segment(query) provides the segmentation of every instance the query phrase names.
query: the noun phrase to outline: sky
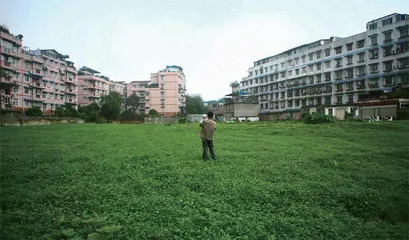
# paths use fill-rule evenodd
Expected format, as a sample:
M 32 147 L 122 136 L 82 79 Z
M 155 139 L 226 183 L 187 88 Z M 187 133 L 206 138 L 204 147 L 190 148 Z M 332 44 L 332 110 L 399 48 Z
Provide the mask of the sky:
M 409 13 L 409 0 L 219 0 L 65 0 L 0 0 L 0 24 L 7 25 L 12 33 L 24 35 L 23 45 L 35 49 L 54 49 L 63 54 L 68 54 L 76 67 L 87 66 L 96 70 L 116 81 L 150 80 L 150 74 L 165 69 L 166 65 L 178 65 L 184 69 L 188 94 L 200 94 L 204 100 L 218 99 L 231 92 L 230 82 L 239 81 L 248 75 L 248 68 L 252 67 L 254 61 L 274 55 L 294 47 L 332 36 L 347 37 L 364 31 L 367 22 L 392 13 Z

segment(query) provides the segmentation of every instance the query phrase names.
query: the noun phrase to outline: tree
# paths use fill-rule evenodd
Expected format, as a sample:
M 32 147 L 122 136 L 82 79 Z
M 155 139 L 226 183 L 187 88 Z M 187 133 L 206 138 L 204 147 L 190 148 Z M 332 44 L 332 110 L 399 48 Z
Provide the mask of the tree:
M 32 106 L 32 107 L 27 109 L 25 113 L 26 113 L 27 116 L 40 117 L 44 116 L 43 115 L 43 113 L 41 109 L 39 108 L 41 107 L 36 106 Z
M 121 105 L 123 100 L 121 95 L 119 93 L 115 92 L 110 92 L 109 95 L 108 95 L 101 97 L 100 106 L 101 104 L 101 116 L 102 116 L 107 120 L 111 121 L 116 120 L 120 117 Z
M 79 107 L 79 113 L 80 117 L 84 119 L 87 122 L 96 122 L 97 120 L 100 116 L 100 108 L 98 104 L 96 103 L 92 103 L 87 106 L 81 107 Z
M 18 84 L 13 83 L 9 82 L 3 82 L 3 79 L 11 80 L 11 76 L 5 71 L 0 67 L 0 104 L 0 109 L 2 109 L 2 101 L 3 99 L 2 94 L 3 92 L 7 94 L 9 94 L 13 88 L 18 87 Z
M 160 115 L 159 114 L 155 109 L 150 109 L 149 113 L 147 114 L 152 117 L 156 117 Z
M 188 114 L 201 114 L 205 113 L 206 110 L 201 96 L 199 95 L 187 95 L 186 98 L 186 110 Z
M 125 101 L 126 107 L 131 107 L 132 111 L 135 115 L 137 114 L 137 110 L 140 104 L 140 100 L 141 100 L 139 96 L 137 96 L 134 92 L 132 95 L 128 97 Z
M 78 117 L 78 112 L 71 104 L 67 104 L 63 106 L 58 106 L 54 112 L 54 115 L 58 117 Z
M 240 83 L 237 81 L 232 82 L 230 84 L 231 89 L 232 87 L 232 92 L 235 92 L 235 88 L 236 89 L 240 87 Z

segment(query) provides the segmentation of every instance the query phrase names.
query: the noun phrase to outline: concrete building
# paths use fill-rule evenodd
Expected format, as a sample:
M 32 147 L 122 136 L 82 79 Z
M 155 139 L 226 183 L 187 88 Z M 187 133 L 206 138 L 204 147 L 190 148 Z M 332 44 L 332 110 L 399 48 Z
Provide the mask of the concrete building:
M 156 73 L 151 73 L 151 86 L 149 89 L 150 109 L 154 109 L 161 115 L 166 117 L 170 117 L 176 114 L 184 113 L 186 108 L 186 81 L 184 73 L 182 67 L 173 65 L 171 66 L 166 66 L 166 68 Z M 151 87 L 156 86 L 158 87 Z
M 99 103 L 102 96 L 109 94 L 110 86 L 110 81 L 108 77 L 101 75 L 98 71 L 85 66 L 83 66 L 78 72 L 78 97 L 79 105 L 86 106 L 92 103 Z
M 151 86 L 149 80 L 141 80 L 139 81 L 133 81 L 127 84 L 126 89 L 126 96 L 128 97 L 132 95 L 133 94 L 141 98 L 140 103 L 140 105 L 138 109 L 139 113 L 144 114 L 148 114 L 150 109 L 150 100 L 149 95 L 150 97 L 150 92 L 149 90 Z M 153 87 L 158 87 L 157 85 L 153 85 Z
M 42 50 L 38 49 L 33 51 L 22 48 L 22 35 L 14 36 L 3 29 L 0 32 L 0 43 L 1 47 L 0 52 L 1 59 L 0 63 L 5 72 L 11 76 L 11 79 L 1 79 L 1 81 L 9 81 L 17 84 L 18 86 L 9 92 L 1 94 L 3 108 L 9 105 L 16 110 L 23 110 L 34 106 L 38 106 L 47 114 L 52 114 L 52 111 L 58 106 L 70 104 L 77 106 L 77 71 L 71 62 L 67 60 L 70 56 L 58 53 L 55 49 L 46 49 Z
M 251 96 L 242 92 L 239 92 L 226 95 L 224 99 L 224 105 L 216 111 L 216 116 L 221 117 L 226 121 L 230 121 L 236 119 L 245 119 L 249 117 L 257 117 L 259 114 L 259 108 L 258 101 L 256 96 Z
M 248 71 L 248 76 L 242 79 L 240 90 L 257 97 L 260 110 L 260 119 L 269 120 L 277 117 L 282 119 L 289 118 L 299 118 L 302 112 L 315 112 L 329 114 L 342 118 L 346 111 L 359 116 L 358 103 L 372 92 L 392 91 L 399 87 L 409 87 L 409 15 L 395 13 L 369 22 L 366 27 L 366 31 L 346 38 L 333 37 L 302 45 L 279 54 L 256 61 Z

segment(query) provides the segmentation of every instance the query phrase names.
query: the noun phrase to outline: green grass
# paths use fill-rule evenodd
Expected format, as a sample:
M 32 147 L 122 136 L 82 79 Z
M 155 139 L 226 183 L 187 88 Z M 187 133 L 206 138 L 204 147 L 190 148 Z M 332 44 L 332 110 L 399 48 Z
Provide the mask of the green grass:
M 384 123 L 348 123 L 321 125 L 307 125 L 292 123 L 219 124 L 215 137 L 216 152 L 220 160 L 207 162 L 201 161 L 201 148 L 198 125 L 101 125 L 93 124 L 32 126 L 0 128 L 1 153 L 0 180 L 1 188 L 0 239 L 85 239 L 99 228 L 101 236 L 113 239 L 406 239 L 409 231 L 409 122 L 390 122 Z

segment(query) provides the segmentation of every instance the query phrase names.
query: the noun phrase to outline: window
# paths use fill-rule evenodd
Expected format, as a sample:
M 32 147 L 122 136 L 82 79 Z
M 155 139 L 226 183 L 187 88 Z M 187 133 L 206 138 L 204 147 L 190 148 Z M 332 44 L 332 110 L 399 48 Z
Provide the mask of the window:
M 384 62 L 384 66 L 383 71 L 386 72 L 392 71 L 392 62 L 394 61 L 387 61 L 389 62 Z
M 330 55 L 330 48 L 326 48 L 328 49 L 325 49 L 325 57 L 331 56 Z
M 19 99 L 14 98 L 12 101 L 12 105 L 17 106 L 19 105 Z
M 359 40 L 361 41 L 357 41 L 356 47 L 357 49 L 362 48 L 363 48 L 365 44 L 365 40 Z
M 392 46 L 386 46 L 388 47 L 384 47 L 383 52 L 383 56 L 388 56 L 392 55 Z
M 313 61 L 313 53 L 311 53 L 307 56 L 309 56 L 309 61 Z
M 342 59 L 340 58 L 336 59 L 335 60 L 335 64 L 336 62 L 335 66 L 337 67 L 341 67 L 342 65 Z
M 302 56 L 302 63 L 305 63 L 306 61 L 306 56 L 304 56 L 306 55 Z
M 297 58 L 299 57 L 295 58 L 295 65 L 298 65 L 299 63 L 299 58 Z
M 83 97 L 83 101 L 86 102 L 87 102 L 87 97 Z
M 365 66 L 359 66 L 361 67 L 357 67 L 357 76 L 362 76 L 366 74 L 365 71 Z
M 313 65 L 309 65 L 309 71 L 312 72 L 313 70 Z
M 329 61 L 324 63 L 326 64 L 325 65 L 327 69 L 331 68 L 331 62 Z
M 322 68 L 321 63 L 319 63 L 317 64 L 316 65 L 318 71 L 321 70 L 321 66 Z
M 317 55 L 317 59 L 321 59 L 321 51 L 317 51 L 316 53 Z
M 10 104 L 11 100 L 9 97 L 5 97 L 7 98 L 4 98 L 4 103 L 6 104 Z
M 314 76 L 309 76 L 309 84 L 313 84 L 314 82 Z
M 369 51 L 369 59 L 377 59 L 378 57 L 378 49 L 373 50 Z
M 399 29 L 400 34 L 400 38 L 403 38 L 409 36 L 409 26 L 404 26 L 404 27 Z
M 30 62 L 28 62 L 24 61 L 24 69 L 30 69 L 31 67 L 31 66 Z
M 60 95 L 60 100 L 64 100 L 64 96 L 62 95 Z
M 30 92 L 30 89 L 25 88 L 24 91 L 25 94 L 30 94 L 31 90 Z
M 354 44 L 350 43 L 348 44 L 346 44 L 347 51 L 351 51 L 352 49 L 352 45 Z
M 321 81 L 321 74 L 317 75 L 317 83 L 320 83 Z
M 338 70 L 340 71 L 335 71 L 335 78 L 334 76 L 335 80 L 339 80 L 342 79 L 342 70 Z
M 324 72 L 325 81 L 330 81 L 331 79 L 331 73 L 329 72 L 325 73 Z
M 346 78 L 352 78 L 353 76 L 353 68 L 349 69 L 347 69 L 346 72 Z
M 385 43 L 388 42 L 392 41 L 392 31 L 388 31 L 390 32 L 385 32 L 384 35 L 384 41 Z
M 285 67 L 285 63 L 283 63 L 285 62 L 281 63 L 281 68 L 284 68 Z M 257 70 L 256 69 L 256 71 L 257 71 Z M 256 74 L 257 74 L 257 73 L 256 72 Z
M 370 24 L 368 24 L 369 31 L 370 30 L 372 30 L 377 28 L 377 22 L 374 23 Z
M 389 76 L 385 77 L 385 85 L 393 85 L 393 80 L 392 76 Z
M 352 56 L 347 56 L 347 65 L 353 64 L 351 63 L 353 62 L 352 57 L 354 56 L 350 55 Z
M 47 86 L 47 82 L 46 81 L 42 81 L 42 86 L 45 87 Z
M 338 47 L 335 48 L 335 53 L 338 54 L 342 53 L 342 46 Z
M 43 99 L 46 99 L 47 98 L 47 94 L 45 93 L 43 93 L 42 96 Z
M 377 35 L 373 36 L 370 37 L 371 41 L 371 45 L 377 45 Z
M 29 82 L 27 83 L 31 82 L 31 77 L 27 76 L 24 76 L 24 78 L 25 82 Z
M 392 24 L 392 18 L 387 18 L 389 19 L 382 20 L 382 26 L 389 25 L 387 24 Z
M 361 80 L 356 82 L 357 89 L 364 89 L 365 87 L 365 80 Z
M 358 62 L 362 62 L 365 61 L 364 56 L 365 53 L 359 53 L 358 56 Z
M 353 103 L 353 95 L 348 95 L 348 101 L 349 103 Z
M 338 95 L 340 96 L 337 96 L 337 102 L 338 104 L 342 104 L 343 98 L 342 100 L 342 95 Z
M 30 102 L 26 101 L 24 101 L 25 108 L 26 107 L 30 107 Z
M 299 76 L 299 69 L 297 69 L 295 71 L 297 76 L 298 74 Z
M 19 89 L 19 87 L 15 87 L 14 89 L 13 87 L 13 91 L 14 93 L 18 93 Z

